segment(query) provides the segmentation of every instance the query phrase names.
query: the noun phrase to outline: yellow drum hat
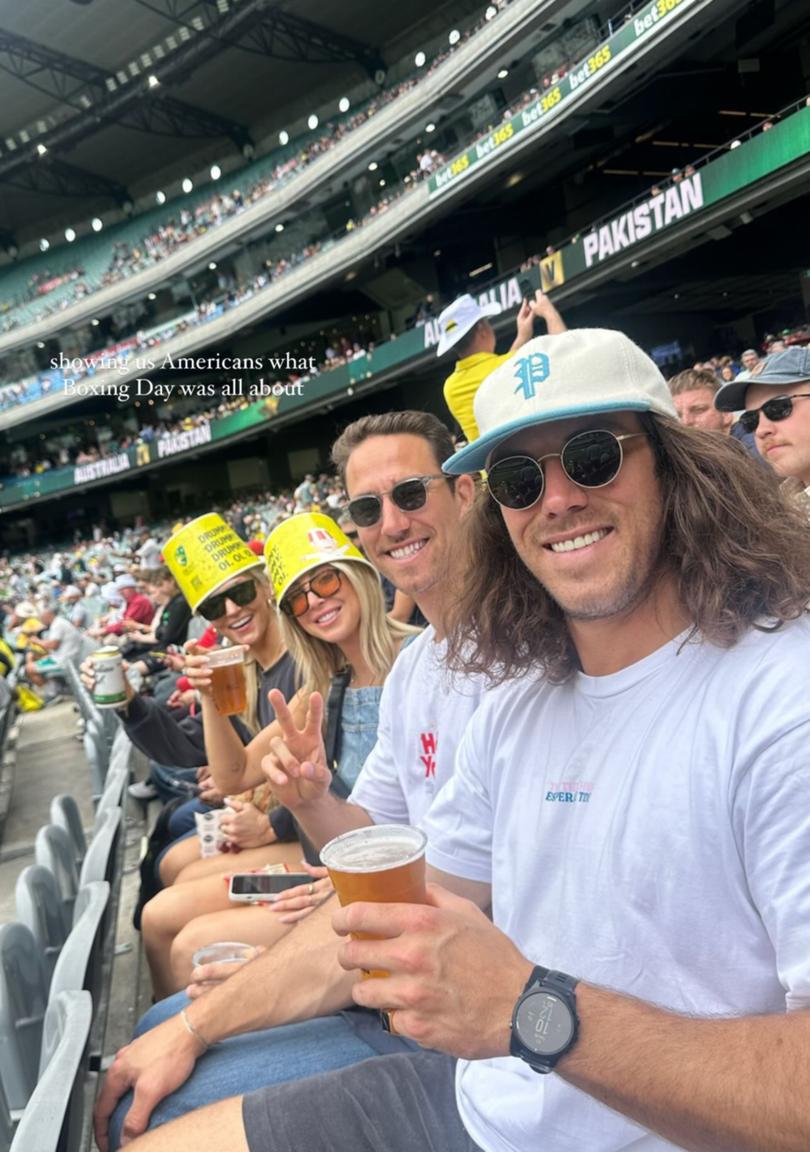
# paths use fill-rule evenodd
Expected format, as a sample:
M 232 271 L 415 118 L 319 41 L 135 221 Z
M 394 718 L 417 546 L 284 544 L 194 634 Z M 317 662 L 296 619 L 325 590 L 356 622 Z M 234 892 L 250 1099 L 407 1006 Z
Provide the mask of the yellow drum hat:
M 319 513 L 301 513 L 286 520 L 272 531 L 265 544 L 265 556 L 276 599 L 279 604 L 290 587 L 301 575 L 322 565 L 337 561 L 348 561 L 359 562 L 376 571 L 370 563 L 330 517 Z
M 193 612 L 205 599 L 216 592 L 233 577 L 248 570 L 264 566 L 262 561 L 217 513 L 209 513 L 192 521 L 173 534 L 163 549 L 163 558 Z

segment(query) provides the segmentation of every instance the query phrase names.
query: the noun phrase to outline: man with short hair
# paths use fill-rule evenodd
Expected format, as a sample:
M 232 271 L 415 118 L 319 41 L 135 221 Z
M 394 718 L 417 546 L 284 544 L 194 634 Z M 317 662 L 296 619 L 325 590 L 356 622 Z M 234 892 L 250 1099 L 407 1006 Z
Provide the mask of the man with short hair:
M 83 602 L 83 593 L 81 588 L 76 585 L 70 584 L 60 593 L 59 600 L 65 604 L 65 612 L 71 624 L 76 628 L 82 630 L 90 626 L 92 622 L 90 611 Z
M 795 347 L 770 355 L 758 362 L 746 380 L 738 379 L 723 386 L 715 396 L 715 407 L 723 413 L 745 408 L 739 422 L 745 431 L 754 435 L 756 447 L 761 456 L 781 478 L 794 478 L 810 494 L 810 405 L 804 405 L 804 399 L 810 399 L 810 347 Z
M 471 477 L 445 478 L 440 466 L 454 451 L 449 431 L 435 416 L 421 412 L 397 412 L 362 418 L 345 429 L 333 448 L 333 458 L 347 492 L 360 547 L 380 571 L 416 601 L 431 625 L 403 649 L 386 682 L 380 707 L 378 742 L 362 770 L 349 803 L 329 800 L 323 793 L 331 777 L 323 762 L 308 813 L 300 813 L 304 831 L 321 845 L 334 833 L 375 822 L 419 823 L 452 770 L 455 748 L 484 691 L 482 678 L 452 678 L 444 669 L 447 620 L 463 577 L 460 565 L 460 528 L 473 503 L 476 489 Z M 96 1130 L 100 1148 L 107 1148 L 107 1123 L 120 1097 L 133 1085 L 136 1094 L 122 1129 L 127 1138 L 144 1131 L 153 1112 L 156 1125 L 235 1092 L 409 1047 L 411 1043 L 386 1036 L 376 1016 L 352 1013 L 319 1019 L 349 1006 L 352 978 L 341 973 L 335 959 L 338 942 L 331 928 L 331 908 L 328 904 L 301 923 L 290 936 L 188 1006 L 186 1018 L 173 1015 L 120 1050 L 98 1099 Z M 210 1043 L 217 1042 L 215 1051 L 195 1065 Z M 213 979 L 214 973 L 203 969 L 194 979 Z M 300 1020 L 300 1027 L 279 1027 Z
M 461 592 L 450 654 L 466 672 L 486 670 L 503 685 L 484 699 L 460 744 L 453 776 L 425 820 L 432 879 L 427 905 L 355 903 L 334 913 L 343 967 L 387 973 L 352 985 L 355 1002 L 388 1011 L 393 1030 L 433 1049 L 393 1055 L 212 1106 L 138 1146 L 138 1152 L 208 1145 L 260 1152 L 362 1147 L 407 1152 L 416 1145 L 455 1152 L 621 1152 L 798 1150 L 810 1146 L 810 1111 L 795 1086 L 810 1044 L 808 837 L 804 798 L 810 796 L 810 705 L 806 696 L 810 541 L 802 516 L 722 437 L 710 444 L 679 426 L 665 382 L 651 360 L 619 333 L 585 330 L 533 341 L 484 383 L 475 408 L 481 437 L 445 465 L 453 475 L 486 468 L 492 501 L 479 501 L 470 516 L 469 553 L 476 561 Z
M 750 348 L 743 351 L 740 358 L 742 368 L 745 373 L 751 373 L 759 362 L 760 358 L 758 353 L 754 348 Z
M 687 426 L 700 428 L 704 430 L 728 433 L 733 422 L 733 414 L 720 413 L 714 406 L 714 398 L 720 387 L 720 383 L 714 374 L 705 370 L 688 369 L 679 373 L 668 382 L 678 416 L 682 423 Z
M 565 324 L 549 297 L 538 289 L 533 300 L 523 299 L 516 320 L 516 337 L 506 355 L 496 355 L 496 335 L 489 318 L 503 311 L 498 304 L 491 302 L 480 304 L 469 294 L 462 295 L 441 312 L 438 322 L 440 337 L 436 355 L 441 357 L 454 348 L 457 360 L 454 370 L 444 383 L 444 398 L 449 409 L 468 441 L 476 438 L 477 432 L 472 402 L 482 381 L 511 355 L 532 338 L 534 318 L 538 316 L 546 321 L 549 335 L 565 331 Z

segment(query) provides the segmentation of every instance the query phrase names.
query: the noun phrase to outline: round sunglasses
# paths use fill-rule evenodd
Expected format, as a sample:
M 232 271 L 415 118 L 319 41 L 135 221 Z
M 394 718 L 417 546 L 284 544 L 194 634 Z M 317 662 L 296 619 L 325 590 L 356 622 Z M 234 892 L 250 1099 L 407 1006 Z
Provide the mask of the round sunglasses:
M 785 420 L 792 414 L 794 400 L 802 398 L 810 398 L 810 394 L 797 394 L 792 396 L 778 396 L 768 400 L 758 408 L 742 412 L 739 418 L 739 424 L 746 433 L 754 433 L 759 425 L 760 414 L 764 414 L 771 422 L 779 422 Z
M 405 479 L 399 482 L 388 491 L 377 494 L 363 494 L 349 501 L 345 509 L 357 527 L 371 527 L 381 519 L 384 496 L 389 496 L 396 507 L 405 512 L 415 512 L 426 505 L 429 484 L 436 480 L 447 480 L 445 476 L 437 474 L 419 476 Z
M 575 434 L 564 443 L 559 453 L 548 453 L 537 459 L 526 456 L 511 456 L 498 461 L 487 470 L 487 483 L 491 496 L 500 506 L 514 510 L 524 510 L 532 507 L 540 500 L 544 489 L 544 473 L 541 465 L 544 460 L 558 458 L 567 477 L 574 483 L 583 488 L 601 488 L 612 482 L 620 471 L 623 460 L 623 441 L 646 434 L 642 432 L 617 435 L 607 430 L 593 430 Z
M 257 585 L 255 579 L 247 579 L 220 593 L 207 597 L 196 609 L 197 613 L 210 622 L 219 618 L 225 614 L 227 600 L 239 607 L 245 607 L 257 597 Z
M 320 570 L 312 578 L 285 595 L 280 606 L 284 613 L 293 618 L 302 616 L 309 610 L 309 595 L 310 591 L 322 599 L 328 598 L 339 590 L 342 584 L 342 573 L 334 568 L 328 567 Z

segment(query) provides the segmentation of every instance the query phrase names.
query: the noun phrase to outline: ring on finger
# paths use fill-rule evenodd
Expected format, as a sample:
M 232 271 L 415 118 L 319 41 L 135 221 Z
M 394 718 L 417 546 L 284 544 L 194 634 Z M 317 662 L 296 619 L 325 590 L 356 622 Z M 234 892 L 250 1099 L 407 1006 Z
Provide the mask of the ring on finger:
M 314 883 L 310 882 L 308 885 L 307 890 L 308 895 L 312 896 L 313 895 L 315 890 Z

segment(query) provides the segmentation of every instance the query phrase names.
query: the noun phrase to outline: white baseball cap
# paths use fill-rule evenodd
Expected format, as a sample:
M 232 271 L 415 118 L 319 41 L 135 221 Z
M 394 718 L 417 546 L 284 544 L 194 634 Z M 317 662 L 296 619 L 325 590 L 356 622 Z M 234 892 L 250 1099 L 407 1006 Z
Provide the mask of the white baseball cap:
M 480 437 L 445 461 L 443 471 L 456 475 L 484 469 L 491 453 L 500 443 L 525 427 L 581 416 L 618 411 L 654 412 L 677 420 L 677 414 L 668 386 L 654 362 L 624 334 L 616 331 L 596 329 L 576 329 L 557 335 L 534 338 L 485 378 L 474 399 L 474 411 Z
M 137 588 L 137 582 L 131 574 L 125 573 L 117 576 L 114 582 L 116 587 L 119 589 L 126 588 Z
M 500 305 L 491 302 L 480 305 L 470 294 L 464 294 L 456 299 L 441 312 L 438 323 L 440 335 L 436 356 L 442 356 L 463 338 L 480 319 L 500 314 L 502 310 Z

